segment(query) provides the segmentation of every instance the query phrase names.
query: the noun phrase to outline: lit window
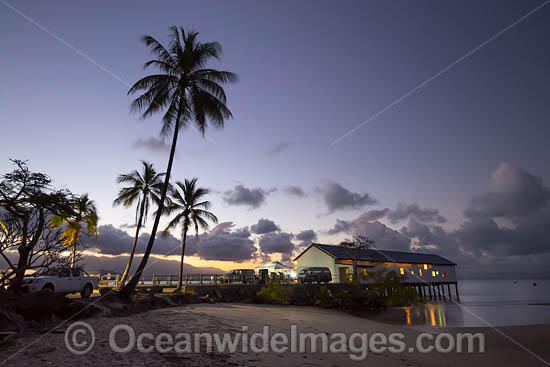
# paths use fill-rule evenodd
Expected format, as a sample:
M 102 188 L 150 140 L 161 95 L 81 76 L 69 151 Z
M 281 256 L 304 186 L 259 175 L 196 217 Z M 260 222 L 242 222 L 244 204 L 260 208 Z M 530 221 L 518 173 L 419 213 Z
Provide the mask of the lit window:
M 432 277 L 435 277 L 436 275 L 435 271 L 432 271 Z
M 402 268 L 400 268 L 400 274 L 403 275 L 404 275 L 404 269 Z
M 427 270 L 428 269 L 428 265 L 426 264 L 424 264 L 424 270 Z
M 423 274 L 422 273 L 422 269 L 419 269 L 419 273 L 421 277 Z
M 411 274 L 414 275 L 414 270 L 411 270 Z
M 436 274 L 439 275 L 439 271 L 436 271 Z
M 443 278 L 446 277 L 446 273 L 444 272 L 442 272 L 442 276 Z

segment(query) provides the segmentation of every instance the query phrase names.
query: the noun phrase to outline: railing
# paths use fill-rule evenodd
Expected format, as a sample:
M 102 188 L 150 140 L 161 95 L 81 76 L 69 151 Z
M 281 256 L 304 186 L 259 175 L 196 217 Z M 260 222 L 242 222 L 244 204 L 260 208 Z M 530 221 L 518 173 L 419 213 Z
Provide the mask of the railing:
M 154 274 L 152 275 L 143 275 L 138 282 L 138 286 L 149 286 L 172 287 L 176 287 L 178 283 L 179 275 L 158 275 Z M 222 283 L 222 275 L 218 274 L 185 274 L 182 283 L 185 285 L 214 285 Z M 99 280 L 99 287 L 108 287 L 121 286 L 120 280 L 121 274 L 117 274 L 115 275 L 102 275 L 98 276 Z

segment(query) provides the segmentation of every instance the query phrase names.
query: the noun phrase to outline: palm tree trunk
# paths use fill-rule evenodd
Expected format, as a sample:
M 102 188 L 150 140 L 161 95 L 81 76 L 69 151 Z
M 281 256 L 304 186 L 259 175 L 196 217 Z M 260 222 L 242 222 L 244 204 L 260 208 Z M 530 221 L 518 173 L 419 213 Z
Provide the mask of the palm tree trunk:
M 182 249 L 181 256 L 179 273 L 178 284 L 176 291 L 181 291 L 182 287 L 183 278 L 184 258 L 185 249 L 186 245 L 186 237 L 188 226 L 184 224 L 183 234 Z
M 145 198 L 143 198 L 143 200 L 140 206 L 140 212 L 135 234 L 132 246 L 131 251 L 127 265 L 121 278 L 119 284 L 125 285 L 124 284 L 124 283 L 128 276 L 131 267 L 135 252 L 136 247 L 143 218 L 145 209 Z
M 152 250 L 159 224 L 162 215 L 167 194 L 172 166 L 175 154 L 176 145 L 179 131 L 179 127 L 183 105 L 183 100 L 180 100 L 180 103 L 177 117 L 175 123 L 174 132 L 170 154 L 164 183 L 157 212 L 148 243 L 141 261 L 135 274 L 125 286 L 121 290 L 122 295 L 127 296 L 134 292 L 137 284 L 142 274 Z
M 75 240 L 72 245 L 72 259 L 71 268 L 75 268 L 76 266 L 76 250 L 77 242 L 79 238 L 80 233 L 80 229 L 77 229 L 77 234 L 76 232 Z

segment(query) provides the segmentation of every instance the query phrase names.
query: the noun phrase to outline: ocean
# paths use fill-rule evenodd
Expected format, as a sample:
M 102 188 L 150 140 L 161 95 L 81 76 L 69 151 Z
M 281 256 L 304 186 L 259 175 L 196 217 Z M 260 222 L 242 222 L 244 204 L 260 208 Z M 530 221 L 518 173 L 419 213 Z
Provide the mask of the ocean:
M 460 302 L 442 301 L 428 301 L 423 304 L 387 309 L 372 317 L 373 320 L 384 322 L 418 326 L 422 328 L 429 327 L 455 327 L 504 326 L 543 324 L 550 324 L 550 280 L 519 280 L 515 282 L 511 280 L 463 280 L 458 283 Z M 532 283 L 536 281 L 536 287 Z M 452 292 L 454 297 L 454 286 Z

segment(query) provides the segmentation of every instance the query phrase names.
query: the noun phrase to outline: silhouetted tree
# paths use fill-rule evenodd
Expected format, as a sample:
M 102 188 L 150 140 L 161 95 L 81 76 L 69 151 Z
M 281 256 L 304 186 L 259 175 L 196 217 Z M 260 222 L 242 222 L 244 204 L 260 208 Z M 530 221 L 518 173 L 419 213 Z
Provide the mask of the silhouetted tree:
M 177 181 L 175 189 L 171 189 L 170 202 L 165 211 L 166 215 L 170 215 L 176 213 L 175 217 L 170 221 L 163 234 L 167 234 L 170 229 L 173 229 L 180 225 L 182 226 L 181 236 L 182 240 L 182 247 L 179 274 L 178 283 L 176 291 L 180 291 L 182 288 L 184 257 L 186 244 L 187 232 L 190 227 L 194 228 L 196 237 L 198 242 L 198 235 L 199 227 L 205 230 L 209 227 L 207 220 L 217 223 L 218 220 L 216 216 L 208 210 L 210 206 L 210 202 L 202 199 L 208 194 L 207 188 L 201 188 L 196 186 L 197 178 L 190 180 L 185 179 L 184 183 Z
M 375 241 L 371 240 L 364 236 L 353 236 L 353 240 L 346 240 L 341 242 L 340 245 L 344 247 L 349 250 L 353 258 L 353 279 L 355 282 L 358 278 L 357 273 L 357 264 L 363 250 L 371 248 L 375 246 Z
M 123 284 L 127 278 L 132 264 L 141 227 L 146 221 L 148 214 L 151 200 L 158 205 L 160 193 L 161 193 L 163 184 L 162 179 L 165 173 L 157 173 L 152 164 L 141 160 L 142 166 L 141 172 L 135 170 L 129 173 L 119 175 L 117 179 L 117 184 L 126 183 L 131 185 L 121 189 L 113 203 L 115 205 L 122 205 L 127 208 L 132 206 L 137 203 L 136 208 L 136 220 L 135 218 L 136 229 L 129 259 L 123 274 L 120 280 L 120 284 Z
M 128 94 L 144 92 L 131 103 L 131 110 L 142 112 L 142 118 L 148 118 L 156 112 L 164 111 L 161 134 L 164 138 L 172 132 L 172 143 L 163 187 L 158 208 L 153 225 L 150 238 L 141 261 L 135 274 L 122 290 L 122 293 L 128 294 L 134 290 L 147 262 L 153 246 L 166 197 L 180 128 L 193 124 L 204 135 L 209 121 L 217 128 L 222 128 L 225 120 L 233 116 L 226 105 L 226 96 L 221 84 L 237 81 L 237 75 L 231 72 L 220 71 L 206 67 L 207 62 L 213 58 L 218 59 L 222 49 L 218 42 L 201 43 L 197 41 L 198 32 L 186 32 L 182 28 L 170 27 L 171 35 L 169 44 L 167 48 L 151 36 L 144 36 L 143 40 L 156 58 L 145 63 L 144 68 L 155 66 L 160 73 L 147 76 L 136 82 L 130 89 Z
M 0 187 L 0 219 L 3 224 L 0 233 L 0 255 L 7 264 L 9 269 L 1 276 L 1 284 L 9 280 L 10 289 L 19 293 L 26 270 L 49 266 L 63 261 L 63 241 L 60 229 L 48 226 L 48 220 L 55 216 L 70 216 L 74 215 L 73 205 L 75 197 L 67 190 L 56 190 L 51 186 L 52 180 L 47 174 L 31 172 L 25 162 L 20 160 L 12 160 L 16 167 L 12 172 L 1 176 Z

